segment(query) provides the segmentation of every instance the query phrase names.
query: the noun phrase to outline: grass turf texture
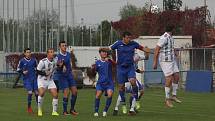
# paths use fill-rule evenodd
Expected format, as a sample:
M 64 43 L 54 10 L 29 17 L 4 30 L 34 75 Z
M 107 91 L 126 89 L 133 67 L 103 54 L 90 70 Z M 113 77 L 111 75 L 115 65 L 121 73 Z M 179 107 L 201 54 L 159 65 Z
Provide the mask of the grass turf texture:
M 110 108 L 107 117 L 102 117 L 102 112 L 105 103 L 104 96 L 102 97 L 100 109 L 100 113 L 99 117 L 93 117 L 94 109 L 94 99 L 95 89 L 83 89 L 79 90 L 77 102 L 76 106 L 76 110 L 80 113 L 78 116 L 62 116 L 62 93 L 60 93 L 59 98 L 59 104 L 58 111 L 61 115 L 57 117 L 51 116 L 52 108 L 52 99 L 49 93 L 46 93 L 43 105 L 43 117 L 37 117 L 37 108 L 35 104 L 34 97 L 33 98 L 32 106 L 35 114 L 31 115 L 27 114 L 26 109 L 27 100 L 26 93 L 24 89 L 8 89 L 2 88 L 4 89 L 0 89 L 0 120 L 3 121 L 70 121 L 68 120 L 77 121 L 137 121 L 215 121 L 215 93 L 190 93 L 182 91 L 179 92 L 179 96 L 182 101 L 182 104 L 178 104 L 174 103 L 174 108 L 170 109 L 164 106 L 164 91 L 161 89 L 146 89 L 144 97 L 141 100 L 141 109 L 139 113 L 135 116 L 130 116 L 121 114 L 123 113 L 119 110 L 119 116 L 112 116 L 112 112 L 114 108 L 116 101 L 117 93 L 114 94 L 114 97 Z

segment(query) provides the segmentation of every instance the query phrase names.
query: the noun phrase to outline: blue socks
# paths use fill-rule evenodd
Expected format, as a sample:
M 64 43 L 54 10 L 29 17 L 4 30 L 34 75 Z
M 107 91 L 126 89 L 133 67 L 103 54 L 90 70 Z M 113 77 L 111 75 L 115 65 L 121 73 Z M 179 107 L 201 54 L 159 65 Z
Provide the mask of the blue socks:
M 110 106 L 112 101 L 112 97 L 108 97 L 106 101 L 106 105 L 104 111 L 105 112 L 107 112 Z
M 32 96 L 32 94 L 28 94 L 28 99 L 27 97 L 28 104 L 28 108 L 32 107 L 31 106 Z
M 121 98 L 121 102 L 125 102 L 125 92 L 123 91 L 119 91 L 119 94 Z
M 136 98 L 134 99 L 138 100 L 138 86 L 132 86 L 132 95 Z
M 98 112 L 100 103 L 100 99 L 96 98 L 95 101 L 95 112 Z
M 74 107 L 76 102 L 77 96 L 78 95 L 72 95 L 71 98 L 70 102 L 71 100 L 71 111 L 74 111 Z
M 67 112 L 68 99 L 69 98 L 65 98 L 64 96 L 63 101 L 63 112 Z

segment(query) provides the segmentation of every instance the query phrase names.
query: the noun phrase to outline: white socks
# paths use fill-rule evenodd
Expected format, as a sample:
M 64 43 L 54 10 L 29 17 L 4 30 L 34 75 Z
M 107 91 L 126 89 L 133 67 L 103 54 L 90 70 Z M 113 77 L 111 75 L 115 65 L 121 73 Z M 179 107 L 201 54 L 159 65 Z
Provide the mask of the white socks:
M 136 100 L 137 99 L 133 98 L 131 106 L 130 111 L 134 111 L 134 109 L 136 104 Z
M 170 97 L 170 88 L 169 87 L 165 87 L 165 95 L 166 99 L 169 99 Z
M 172 83 L 172 95 L 175 96 L 177 95 L 178 84 Z
M 58 99 L 54 99 L 54 97 L 52 103 L 53 108 L 53 112 L 57 112 L 58 103 Z
M 119 95 L 118 94 L 118 98 L 116 103 L 115 110 L 118 110 L 118 108 L 120 104 L 121 100 L 121 96 Z
M 38 109 L 42 110 L 40 109 L 42 109 L 43 97 L 39 96 L 38 97 Z

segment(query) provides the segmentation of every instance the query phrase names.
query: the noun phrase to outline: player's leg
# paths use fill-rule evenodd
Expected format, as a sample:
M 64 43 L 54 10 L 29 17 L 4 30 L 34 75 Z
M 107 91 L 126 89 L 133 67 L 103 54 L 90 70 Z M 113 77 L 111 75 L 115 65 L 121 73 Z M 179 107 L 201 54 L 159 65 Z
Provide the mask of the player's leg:
M 72 93 L 70 103 L 71 101 L 71 103 L 70 113 L 73 115 L 78 115 L 78 113 L 75 109 L 75 106 L 77 98 L 77 87 L 76 86 L 72 86 L 70 89 Z
M 69 115 L 68 111 L 67 110 L 68 101 L 69 91 L 70 93 L 69 88 L 64 88 L 63 91 L 63 115 Z
M 44 98 L 45 92 L 46 89 L 43 87 L 39 87 L 38 91 L 39 95 L 38 93 L 39 97 L 38 95 L 38 116 L 42 116 L 42 106 Z
M 100 99 L 103 92 L 102 89 L 98 83 L 96 86 L 96 91 L 95 102 L 95 106 L 94 115 L 95 117 L 100 116 L 98 114 L 100 103 Z
M 179 73 L 177 72 L 178 73 L 174 73 L 173 76 L 174 80 L 173 78 L 172 89 L 172 98 L 171 99 L 176 102 L 178 103 L 182 103 L 181 102 L 177 97 L 178 81 L 179 81 Z
M 24 80 L 24 86 L 27 91 L 27 112 L 31 114 L 32 112 L 33 114 L 32 106 L 31 108 L 32 96 L 33 92 L 32 83 L 28 80 Z
M 117 100 L 113 113 L 114 116 L 118 115 L 118 111 L 121 100 L 121 96 L 119 94 Z
M 57 88 L 54 82 L 55 81 L 50 81 L 49 84 L 48 89 L 49 89 L 51 94 L 53 98 L 52 103 L 53 109 L 52 114 L 53 116 L 57 116 L 60 114 L 57 113 L 58 101 L 58 95 Z
M 77 89 L 76 82 L 73 78 L 71 74 L 69 77 L 69 85 L 72 96 L 71 94 L 71 101 L 70 99 L 71 104 L 70 113 L 73 115 L 78 115 L 78 113 L 75 109 L 75 106 L 77 98 L 77 93 L 78 93 Z
M 39 94 L 38 90 L 38 86 L 37 79 L 35 77 L 34 82 L 33 88 L 35 96 L 36 104 L 38 104 L 38 92 Z
M 166 80 L 165 85 L 165 102 L 166 106 L 172 108 L 170 107 L 174 107 L 173 106 L 170 99 L 170 90 L 172 83 L 173 77 L 171 74 L 170 76 L 166 76 L 165 79 Z
M 103 117 L 107 116 L 107 112 L 110 106 L 112 101 L 112 97 L 114 89 L 114 86 L 110 86 L 110 88 L 108 88 L 106 92 L 107 92 L 107 96 L 105 109 L 104 109 L 103 113 Z
M 144 86 L 141 81 L 137 80 L 136 83 L 138 87 L 138 98 L 136 102 L 136 106 L 135 107 L 137 111 L 140 109 L 141 105 L 140 104 L 140 100 L 142 97 L 144 93 Z

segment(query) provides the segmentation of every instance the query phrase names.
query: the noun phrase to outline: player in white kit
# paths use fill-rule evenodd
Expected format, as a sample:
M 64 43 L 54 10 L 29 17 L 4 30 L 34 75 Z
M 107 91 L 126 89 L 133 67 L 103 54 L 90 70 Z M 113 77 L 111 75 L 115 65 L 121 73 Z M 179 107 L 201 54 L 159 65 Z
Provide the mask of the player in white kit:
M 179 77 L 179 71 L 176 59 L 176 55 L 174 47 L 174 40 L 172 36 L 173 26 L 167 26 L 166 28 L 166 32 L 162 35 L 158 41 L 157 45 L 155 49 L 154 59 L 153 66 L 154 69 L 157 69 L 157 65 L 158 59 L 159 57 L 159 62 L 162 70 L 165 76 L 165 81 L 166 79 L 165 86 L 165 103 L 167 107 L 173 107 L 173 105 L 171 101 L 172 100 L 178 103 L 182 103 L 181 102 L 177 97 L 177 93 Z M 172 86 L 172 97 L 170 97 L 170 89 Z
M 56 63 L 54 59 L 54 49 L 50 48 L 47 51 L 47 57 L 41 60 L 40 61 L 37 67 L 38 79 L 38 89 L 39 93 L 38 100 L 38 116 L 42 116 L 42 105 L 45 93 L 47 89 L 49 90 L 53 97 L 52 104 L 53 108 L 52 115 L 54 116 L 58 116 L 59 114 L 57 112 L 58 100 L 58 96 L 57 89 L 52 77 L 54 72 L 56 68 Z

